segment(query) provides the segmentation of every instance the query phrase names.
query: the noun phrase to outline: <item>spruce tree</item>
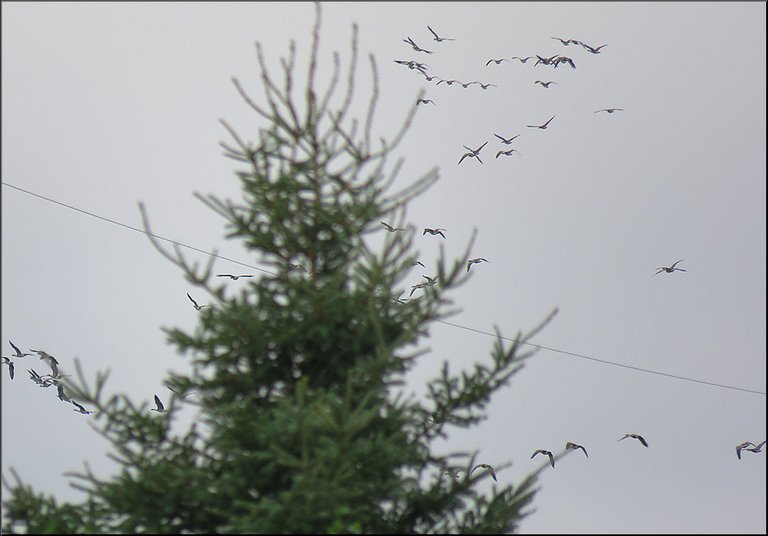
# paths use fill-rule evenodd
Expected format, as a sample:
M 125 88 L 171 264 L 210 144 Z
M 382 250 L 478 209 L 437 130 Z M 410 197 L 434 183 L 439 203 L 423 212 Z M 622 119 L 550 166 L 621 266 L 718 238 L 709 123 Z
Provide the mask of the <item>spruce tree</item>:
M 499 333 L 489 357 L 470 370 L 453 374 L 445 361 L 441 373 L 427 384 L 424 397 L 409 396 L 403 386 L 408 372 L 424 351 L 418 347 L 432 323 L 451 314 L 449 292 L 471 275 L 465 269 L 471 241 L 464 256 L 448 263 L 442 253 L 436 262 L 437 284 L 426 285 L 415 299 L 400 299 L 407 274 L 417 260 L 411 249 L 415 229 L 385 233 L 384 244 L 373 251 L 366 239 L 371 232 L 382 232 L 381 219 L 405 225 L 407 203 L 438 179 L 434 169 L 403 190 L 391 193 L 402 159 L 389 168 L 387 160 L 410 124 L 416 101 L 392 141 L 370 142 L 378 91 L 375 57 L 369 56 L 374 87 L 364 123 L 349 119 L 357 61 L 357 30 L 353 25 L 352 56 L 341 106 L 333 109 L 331 101 L 341 77 L 340 57 L 334 53 L 333 75 L 325 93 L 315 93 L 321 9 L 317 3 L 305 92 L 294 97 L 295 44 L 291 41 L 289 58 L 281 60 L 283 82 L 278 85 L 270 75 L 259 43 L 256 48 L 267 105 L 258 105 L 235 78 L 235 88 L 267 126 L 259 130 L 258 143 L 246 142 L 223 120 L 233 142 L 222 143 L 226 156 L 238 161 L 242 199 L 234 201 L 196 194 L 205 204 L 226 219 L 227 237 L 241 240 L 268 269 L 231 296 L 225 282 L 212 276 L 212 261 L 204 268 L 186 261 L 180 249 L 166 251 L 153 236 L 142 206 L 145 228 L 153 244 L 181 270 L 189 281 L 209 293 L 212 306 L 201 309 L 194 334 L 168 328 L 168 340 L 190 360 L 191 374 L 172 373 L 167 382 L 175 391 L 161 414 L 120 394 L 105 396 L 106 374 L 98 373 L 92 387 L 78 364 L 76 381 L 65 383 L 72 397 L 95 408 L 93 428 L 114 446 L 109 456 L 120 465 L 115 477 L 99 480 L 88 468 L 69 475 L 88 498 L 81 504 L 61 504 L 23 484 L 14 472 L 15 483 L 6 480 L 4 532 L 235 533 L 380 533 L 514 532 L 534 495 L 536 472 L 515 486 L 493 487 L 489 496 L 478 492 L 478 482 L 491 477 L 489 471 L 475 470 L 475 453 L 440 453 L 435 445 L 451 427 L 473 427 L 486 418 L 484 409 L 492 394 L 507 384 L 531 353 L 520 348 L 541 326 L 507 344 Z M 183 403 L 198 407 L 198 423 L 179 434 L 171 426 Z

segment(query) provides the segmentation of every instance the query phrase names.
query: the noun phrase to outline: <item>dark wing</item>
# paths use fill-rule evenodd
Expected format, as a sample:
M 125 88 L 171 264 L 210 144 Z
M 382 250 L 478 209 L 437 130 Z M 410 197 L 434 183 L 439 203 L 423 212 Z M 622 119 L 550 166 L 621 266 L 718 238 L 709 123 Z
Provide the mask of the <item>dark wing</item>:
M 198 306 L 197 302 L 187 293 L 188 298 L 189 298 L 196 307 Z
M 162 411 L 164 410 L 164 406 L 157 395 L 154 395 L 154 400 L 156 404 L 158 411 Z
M 9 342 L 10 344 L 17 354 L 21 355 L 21 353 L 18 347 L 16 346 L 9 340 Z
M 553 454 L 550 452 L 546 452 L 550 460 L 551 465 L 554 469 L 555 466 L 555 463 Z
M 71 401 L 73 405 L 75 405 L 78 409 L 79 407 L 80 412 L 84 412 L 86 411 L 84 407 L 78 403 L 74 401 Z M 76 409 L 75 411 L 77 411 Z
M 553 115 L 551 119 L 546 122 L 543 126 L 545 127 L 553 120 L 555 116 Z
M 639 435 L 637 435 L 633 436 L 640 441 L 645 447 L 648 447 L 648 443 L 646 441 L 643 437 Z
M 433 29 L 427 25 L 428 30 L 434 35 L 435 39 L 438 39 L 439 36 L 435 33 Z
M 14 363 L 9 361 L 9 371 L 10 379 L 13 380 L 14 378 Z
M 677 261 L 670 267 L 670 269 L 674 269 L 677 263 L 681 262 L 685 259 L 682 259 Z
M 478 153 L 479 153 L 482 148 L 486 145 L 487 145 L 488 141 L 487 141 L 479 147 L 476 151 L 473 152 Z

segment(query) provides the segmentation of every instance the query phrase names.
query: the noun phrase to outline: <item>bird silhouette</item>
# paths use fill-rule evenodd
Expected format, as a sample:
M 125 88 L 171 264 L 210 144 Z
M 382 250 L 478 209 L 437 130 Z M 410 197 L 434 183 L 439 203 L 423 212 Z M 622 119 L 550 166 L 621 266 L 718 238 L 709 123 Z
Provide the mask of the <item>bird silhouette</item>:
M 550 460 L 550 463 L 553 468 L 555 467 L 555 463 L 553 454 L 550 451 L 542 449 L 537 449 L 533 454 L 531 457 L 532 460 L 536 455 L 540 454 L 544 454 L 548 456 Z
M 403 41 L 412 46 L 413 49 L 418 52 L 424 52 L 432 55 L 432 51 L 420 48 L 418 45 L 416 45 L 410 37 L 407 37 L 407 39 L 403 39 Z
M 390 232 L 402 231 L 406 231 L 408 229 L 402 228 L 397 228 L 390 225 L 382 221 L 380 223 L 385 226 L 385 229 Z
M 203 305 L 198 305 L 196 301 L 187 293 L 187 295 L 190 300 L 193 304 L 194 308 L 199 311 L 200 310 L 205 307 L 209 307 L 211 306 L 207 304 Z
M 626 434 L 621 438 L 616 441 L 620 441 L 627 438 L 633 438 L 639 440 L 642 445 L 648 448 L 648 444 L 644 438 L 637 434 L 629 433 L 627 434 Z
M 571 442 L 567 442 L 565 446 L 566 450 L 572 450 L 581 449 L 584 453 L 587 458 L 588 458 L 588 454 L 586 450 L 583 446 Z
M 474 150 L 464 145 L 463 147 L 469 151 L 462 156 L 459 162 L 460 165 L 464 158 L 469 157 L 475 157 L 482 165 L 482 162 L 479 157 L 479 153 L 481 150 L 488 142 L 484 142 L 479 148 L 475 149 Z
M 232 279 L 233 280 L 237 280 L 242 277 L 242 278 L 246 278 L 253 277 L 253 275 L 247 274 L 238 275 L 228 274 L 217 274 L 217 277 L 228 277 Z
M 549 123 L 554 119 L 555 115 L 553 115 L 547 122 L 542 125 L 527 125 L 528 127 L 533 128 L 545 129 L 547 128 Z
M 617 111 L 624 111 L 624 109 L 618 108 L 604 108 L 606 109 L 601 109 L 594 112 L 595 113 L 603 112 L 604 111 L 610 114 L 611 114 Z
M 671 273 L 675 271 L 681 271 L 686 272 L 686 270 L 684 269 L 674 267 L 678 264 L 678 263 L 683 261 L 683 259 L 681 259 L 672 264 L 670 267 L 658 267 L 657 270 L 658 270 L 652 277 L 659 274 L 660 273 L 664 272 Z
M 556 84 L 560 85 L 555 81 L 550 81 L 544 82 L 540 80 L 537 80 L 533 83 L 535 84 L 539 84 L 543 86 L 545 88 L 550 88 L 548 87 L 552 84 Z
M 430 99 L 424 99 L 421 98 L 417 99 L 417 105 L 420 104 L 426 104 L 430 103 L 434 105 L 435 105 L 434 101 L 433 101 Z
M 75 411 L 82 414 L 92 414 L 93 412 L 94 411 L 87 410 L 81 405 L 78 403 L 72 400 L 70 400 L 72 404 L 77 408 L 73 411 Z
M 510 149 L 506 151 L 498 151 L 496 155 L 497 159 L 500 155 L 504 155 L 511 156 L 515 151 L 518 155 L 522 154 L 520 152 L 513 148 Z
M 601 49 L 606 46 L 608 44 L 604 44 L 594 48 L 582 42 L 583 43 L 580 43 L 587 51 L 593 54 L 599 54 Z
M 513 57 L 509 59 L 516 59 L 520 61 L 521 63 L 525 64 L 528 60 L 533 59 L 533 56 L 528 56 L 524 58 L 513 56 Z
M 26 356 L 30 356 L 34 354 L 28 353 L 22 353 L 19 348 L 15 345 L 9 340 L 10 345 L 11 345 L 14 350 L 14 355 L 13 353 L 11 357 L 22 358 Z
M 494 137 L 495 136 L 500 139 L 502 143 L 509 145 L 515 139 L 521 135 L 519 134 L 507 139 L 499 135 L 494 133 Z
M 431 228 L 424 228 L 423 233 L 424 236 L 427 232 L 428 233 L 432 235 L 439 235 L 445 238 L 445 236 L 442 231 L 446 231 L 446 229 L 436 228 L 435 229 Z
M 490 465 L 485 463 L 482 463 L 477 465 L 470 471 L 470 476 L 476 469 L 480 468 L 485 469 L 489 471 L 494 481 L 497 481 L 497 479 L 494 468 Z
M 11 380 L 15 379 L 14 378 L 14 369 L 15 367 L 13 361 L 9 358 L 5 356 L 1 356 L 0 357 L 2 357 L 2 364 L 4 365 L 8 365 L 9 369 L 9 375 Z
M 159 413 L 163 413 L 166 411 L 163 404 L 157 395 L 154 395 L 154 399 L 156 406 L 156 408 L 151 408 L 151 411 L 155 411 Z
M 493 62 L 494 63 L 499 64 L 504 61 L 508 62 L 511 61 L 505 58 L 500 58 L 498 59 L 489 59 L 486 63 L 485 65 L 487 66 L 491 63 Z
M 474 259 L 469 259 L 467 262 L 467 272 L 469 271 L 472 265 L 473 264 L 483 262 L 489 262 L 487 259 L 483 258 L 472 258 Z
M 448 41 L 453 41 L 456 39 L 450 38 L 439 37 L 437 33 L 430 27 L 427 25 L 428 30 L 434 35 L 433 40 L 437 42 Z

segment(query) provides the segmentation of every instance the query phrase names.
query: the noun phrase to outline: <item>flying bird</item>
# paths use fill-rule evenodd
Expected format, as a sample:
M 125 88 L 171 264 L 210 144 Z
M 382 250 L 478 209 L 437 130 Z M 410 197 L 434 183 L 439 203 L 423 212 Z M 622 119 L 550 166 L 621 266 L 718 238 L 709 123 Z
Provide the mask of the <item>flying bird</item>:
M 560 63 L 564 63 L 568 64 L 574 69 L 576 68 L 574 63 L 572 59 L 568 57 L 562 56 L 557 56 L 552 62 L 553 68 L 557 68 Z
M 610 114 L 611 114 L 617 111 L 624 111 L 624 109 L 616 108 L 607 108 L 599 110 L 598 110 L 593 113 L 598 113 L 604 111 Z
M 463 161 L 464 158 L 469 157 L 475 157 L 482 165 L 482 162 L 479 157 L 479 153 L 481 150 L 488 143 L 487 141 L 478 148 L 474 150 L 464 145 L 463 147 L 470 152 L 464 154 L 460 159 L 459 164 Z
M 151 408 L 151 411 L 155 411 L 159 413 L 164 413 L 165 411 L 163 403 L 161 401 L 157 395 L 154 395 L 154 399 L 156 406 L 156 408 Z
M 2 364 L 4 365 L 8 365 L 10 378 L 12 381 L 14 378 L 14 365 L 13 361 L 9 358 L 5 356 L 1 356 L 0 357 L 2 357 Z
M 232 274 L 218 274 L 217 277 L 228 277 L 232 279 L 232 280 L 236 280 L 242 277 L 253 277 L 253 275 L 249 274 L 234 275 Z
M 498 87 L 497 85 L 490 83 L 486 83 L 476 82 L 479 86 L 480 84 L 481 89 L 486 90 L 489 86 Z
M 411 293 L 410 291 L 409 297 L 411 297 L 415 291 L 415 290 L 424 288 L 431 285 L 428 284 L 430 283 L 425 282 L 423 283 L 419 283 L 411 287 Z
M 747 450 L 754 453 L 758 453 L 762 452 L 762 448 L 765 444 L 766 442 L 764 439 L 764 441 L 760 443 L 756 446 L 753 447 L 755 448 L 747 448 L 744 450 Z
M 554 119 L 555 115 L 553 115 L 547 122 L 542 125 L 526 125 L 529 127 L 533 128 L 546 129 L 549 123 Z
M 195 309 L 199 311 L 200 310 L 205 307 L 209 307 L 211 305 L 205 304 L 207 305 L 198 305 L 196 301 L 187 293 L 188 298 L 192 301 L 193 304 Z
M 496 158 L 503 154 L 504 155 L 510 156 L 514 153 L 517 152 L 519 156 L 521 153 L 512 147 L 511 149 L 510 149 L 506 151 L 498 151 L 496 155 Z
M 480 468 L 485 469 L 489 471 L 494 481 L 497 481 L 497 479 L 494 468 L 490 465 L 485 463 L 482 463 L 477 465 L 470 471 L 470 476 L 476 469 Z
M 562 39 L 558 37 L 552 37 L 552 39 L 560 40 L 563 45 L 568 46 L 571 44 L 583 44 L 579 41 L 574 39 Z
M 13 353 L 11 357 L 22 358 L 26 356 L 30 356 L 34 354 L 28 353 L 22 353 L 19 348 L 15 345 L 9 340 L 10 345 L 11 345 L 14 350 L 14 355 Z
M 554 55 L 549 58 L 544 58 L 538 55 L 536 55 L 537 59 L 536 64 L 535 62 L 534 67 L 541 63 L 545 65 L 551 65 L 554 61 L 555 59 L 559 57 L 559 55 L 555 54 L 557 55 Z
M 459 81 L 454 79 L 448 80 L 442 79 L 438 81 L 436 85 L 438 85 L 443 82 L 445 82 L 448 84 L 446 85 L 451 85 L 454 83 L 462 83 Z
M 72 400 L 66 395 L 64 391 L 64 387 L 62 384 L 58 384 L 57 387 L 57 395 L 60 400 L 64 402 L 72 402 Z
M 426 104 L 431 103 L 434 105 L 435 105 L 434 101 L 433 101 L 430 99 L 424 99 L 421 98 L 417 99 L 417 105 L 420 104 Z
M 437 33 L 430 27 L 427 25 L 428 30 L 432 33 L 434 37 L 433 40 L 438 42 L 447 41 L 453 41 L 456 39 L 450 38 L 439 37 Z
M 648 445 L 645 439 L 641 436 L 637 434 L 629 433 L 630 434 L 625 434 L 623 437 L 616 441 L 620 441 L 626 438 L 633 438 L 639 440 L 642 444 L 643 446 L 648 447 Z
M 533 83 L 535 84 L 539 84 L 543 86 L 545 88 L 550 88 L 548 87 L 552 84 L 555 84 L 560 85 L 555 81 L 550 81 L 544 82 L 540 80 L 537 80 Z
M 509 62 L 511 60 L 509 60 L 505 58 L 500 58 L 498 59 L 489 59 L 485 65 L 488 66 L 490 63 L 495 62 L 493 63 L 499 64 L 503 61 Z
M 540 453 L 548 456 L 550 460 L 550 463 L 553 468 L 555 467 L 555 463 L 553 455 L 550 451 L 542 449 L 538 449 L 532 454 L 531 459 Z
M 588 454 L 586 450 L 583 446 L 571 442 L 567 442 L 565 446 L 566 450 L 572 450 L 581 449 L 584 453 L 587 458 L 588 458 Z
M 594 48 L 582 42 L 583 43 L 580 43 L 586 50 L 593 54 L 599 54 L 601 49 L 606 46 L 608 44 L 604 44 Z
M 434 278 L 428 277 L 430 276 L 423 275 L 424 278 L 427 279 L 427 286 L 432 286 L 436 284 L 439 276 L 435 276 Z
M 36 353 L 40 356 L 39 359 L 43 360 L 51 367 L 54 378 L 58 376 L 58 361 L 52 356 L 46 352 L 38 350 L 31 349 L 29 350 Z
M 45 380 L 33 369 L 27 369 L 30 375 L 30 379 L 38 385 L 38 386 L 47 388 L 54 384 Z
M 754 453 L 758 453 L 762 451 L 762 448 L 766 442 L 766 441 L 761 442 L 759 445 L 755 445 L 751 442 L 747 441 L 736 446 L 736 450 L 738 459 L 741 459 L 741 450 L 747 450 Z M 749 448 L 750 444 L 752 448 Z
M 439 235 L 445 238 L 445 236 L 442 231 L 446 231 L 446 229 L 436 228 L 435 229 L 431 228 L 424 228 L 423 233 L 423 237 L 426 233 L 430 233 L 432 235 Z
M 82 414 L 92 414 L 93 412 L 94 411 L 87 410 L 81 405 L 75 401 L 71 400 L 71 403 L 76 406 L 77 409 L 73 410 L 75 411 Z
M 533 59 L 533 56 L 530 56 L 523 58 L 515 56 L 514 56 L 510 59 L 518 59 L 521 63 L 525 64 L 528 60 Z
M 382 221 L 380 223 L 385 226 L 385 229 L 390 232 L 402 231 L 406 231 L 408 229 L 402 228 L 397 228 L 390 225 Z
M 687 270 L 675 267 L 678 263 L 683 261 L 683 259 L 681 259 L 672 264 L 670 267 L 658 267 L 657 270 L 658 270 L 652 277 L 659 274 L 659 273 L 664 272 L 671 273 L 675 271 L 681 271 L 685 272 Z
M 469 259 L 467 262 L 467 271 L 468 273 L 470 269 L 472 265 L 473 264 L 483 262 L 490 262 L 486 259 L 484 258 L 472 258 L 474 259 Z
M 514 136 L 508 139 L 506 139 L 503 137 L 499 135 L 494 133 L 494 135 L 502 141 L 502 143 L 509 145 L 515 139 L 521 135 L 519 134 Z
M 425 268 L 425 266 L 422 262 L 418 261 L 415 261 L 413 264 L 413 266 L 419 265 Z
M 432 54 L 432 52 L 428 50 L 420 48 L 418 45 L 416 45 L 410 37 L 407 37 L 407 39 L 403 39 L 403 41 L 412 46 L 413 49 L 418 52 L 424 52 L 430 54 Z

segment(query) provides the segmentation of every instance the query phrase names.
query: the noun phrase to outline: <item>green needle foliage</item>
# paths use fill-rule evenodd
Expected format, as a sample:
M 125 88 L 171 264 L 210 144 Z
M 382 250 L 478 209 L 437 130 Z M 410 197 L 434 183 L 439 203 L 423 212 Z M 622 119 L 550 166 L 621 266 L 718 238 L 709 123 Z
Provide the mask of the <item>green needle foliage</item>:
M 365 242 L 369 232 L 381 232 L 380 219 L 404 222 L 406 204 L 438 179 L 435 169 L 403 190 L 390 194 L 401 160 L 387 173 L 387 159 L 412 121 L 416 100 L 394 141 L 371 144 L 371 130 L 378 93 L 376 62 L 370 57 L 374 88 L 364 124 L 348 120 L 357 60 L 357 34 L 353 26 L 352 57 L 346 90 L 340 108 L 330 104 L 341 76 L 338 54 L 328 89 L 318 97 L 315 88 L 321 8 L 318 3 L 302 109 L 293 94 L 295 46 L 291 43 L 289 59 L 280 60 L 285 80 L 280 88 L 269 74 L 259 44 L 257 50 L 267 105 L 258 106 L 236 79 L 234 84 L 250 107 L 267 121 L 257 143 L 245 142 L 223 121 L 234 142 L 223 144 L 225 155 L 241 163 L 242 199 L 237 202 L 199 195 L 200 200 L 225 218 L 229 237 L 239 239 L 271 269 L 261 277 L 244 280 L 239 295 L 228 295 L 226 282 L 211 276 L 212 261 L 204 268 L 187 262 L 178 248 L 166 252 L 152 235 L 142 206 L 146 229 L 153 244 L 210 297 L 193 334 L 168 328 L 169 341 L 191 360 L 191 374 L 171 374 L 167 382 L 174 392 L 163 413 L 151 412 L 122 395 L 103 396 L 106 374 L 98 374 L 92 389 L 78 366 L 78 381 L 65 384 L 74 397 L 93 406 L 92 427 L 115 447 L 109 456 L 120 465 L 116 477 L 99 480 L 86 465 L 83 472 L 71 473 L 73 486 L 87 494 L 84 504 L 61 504 L 26 487 L 14 472 L 15 484 L 6 482 L 4 532 L 207 533 L 495 533 L 515 531 L 534 495 L 535 472 L 517 486 L 493 487 L 490 496 L 477 492 L 477 483 L 491 476 L 487 470 L 473 471 L 476 453 L 438 453 L 435 445 L 452 428 L 479 424 L 492 394 L 506 385 L 528 355 L 519 349 L 541 326 L 507 346 L 499 333 L 487 363 L 456 375 L 444 364 L 440 375 L 429 382 L 422 400 L 405 394 L 405 377 L 423 351 L 416 348 L 432 322 L 450 315 L 448 293 L 470 276 L 465 269 L 468 254 L 446 266 L 442 252 L 436 264 L 437 284 L 425 285 L 413 299 L 401 299 L 402 283 L 417 258 L 410 251 L 415 229 L 385 233 L 384 244 L 375 251 Z M 182 404 L 198 407 L 197 423 L 181 434 L 170 429 Z

